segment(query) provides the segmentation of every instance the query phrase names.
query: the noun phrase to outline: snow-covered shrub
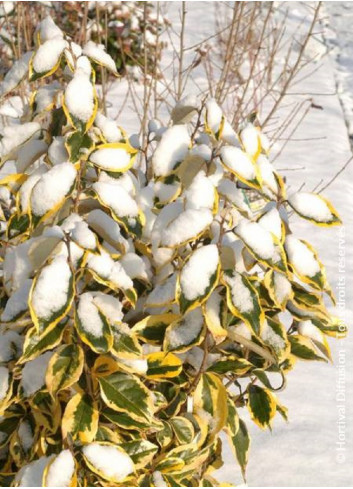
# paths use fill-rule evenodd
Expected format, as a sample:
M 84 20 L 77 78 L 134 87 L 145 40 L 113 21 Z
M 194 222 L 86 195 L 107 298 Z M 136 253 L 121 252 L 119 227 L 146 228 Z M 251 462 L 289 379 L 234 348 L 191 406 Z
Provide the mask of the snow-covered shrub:
M 84 29 L 85 40 L 105 44 L 108 52 L 113 58 L 119 75 L 124 75 L 130 70 L 139 77 L 138 70 L 146 64 L 147 72 L 155 74 L 155 63 L 160 57 L 164 44 L 158 40 L 163 27 L 168 24 L 167 18 L 162 15 L 152 2 L 126 1 L 114 1 L 86 2 L 67 1 L 63 2 L 23 2 L 20 6 L 15 2 L 5 2 L 0 8 L 0 50 L 2 62 L 2 70 L 16 60 L 23 49 L 35 48 L 38 21 L 48 14 L 55 18 L 59 18 L 62 30 L 69 35 L 78 43 L 82 38 L 82 32 Z M 24 23 L 24 29 L 18 29 L 19 24 Z
M 0 88 L 3 98 L 26 77 L 43 82 L 22 111 L 21 121 L 1 128 L 0 153 L 1 162 L 2 256 L 0 365 L 0 457 L 2 485 L 37 486 L 218 486 L 211 472 L 222 465 L 221 431 L 226 433 L 244 475 L 248 460 L 249 435 L 241 414 L 245 407 L 258 427 L 269 428 L 276 413 L 287 419 L 287 411 L 273 392 L 284 386 L 286 375 L 297 359 L 326 361 L 331 355 L 326 337 L 344 335 L 344 328 L 325 308 L 323 294 L 334 300 L 323 266 L 311 244 L 292 234 L 288 214 L 293 212 L 322 227 L 341 223 L 331 204 L 319 194 L 300 192 L 287 196 L 285 184 L 268 159 L 268 143 L 258 127 L 248 122 L 236 134 L 212 98 L 204 104 L 190 98 L 179 102 L 172 112 L 172 123 L 166 128 L 154 119 L 149 122 L 147 145 L 143 147 L 99 111 L 94 82 L 93 62 L 114 70 L 113 61 L 105 51 L 93 45 L 90 53 L 70 42 L 48 18 L 38 27 L 40 45 L 33 55 L 25 55 L 7 74 Z M 64 67 L 66 81 L 56 73 Z M 248 198 L 255 195 L 256 210 Z

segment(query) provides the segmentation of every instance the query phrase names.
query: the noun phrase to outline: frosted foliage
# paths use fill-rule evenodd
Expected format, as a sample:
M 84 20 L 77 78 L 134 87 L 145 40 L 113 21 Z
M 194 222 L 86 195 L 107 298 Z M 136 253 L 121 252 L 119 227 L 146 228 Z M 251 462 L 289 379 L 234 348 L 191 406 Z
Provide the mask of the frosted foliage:
M 282 235 L 282 223 L 279 212 L 276 208 L 274 208 L 267 212 L 260 218 L 258 222 L 263 228 L 272 233 L 280 240 Z
M 257 160 L 257 164 L 264 184 L 270 188 L 272 192 L 276 193 L 278 189 L 278 185 L 276 179 L 274 175 L 274 170 L 273 166 L 264 155 L 260 154 Z
M 156 176 L 165 176 L 171 173 L 177 164 L 183 160 L 187 154 L 190 142 L 190 138 L 186 125 L 175 125 L 165 131 L 153 155 L 152 160 L 153 169 Z
M 189 209 L 183 212 L 165 228 L 162 234 L 162 244 L 165 246 L 176 246 L 195 237 L 205 229 L 206 227 L 210 225 L 213 219 L 212 212 L 208 209 L 203 208 L 201 209 Z
M 175 297 L 176 283 L 178 275 L 174 274 L 168 278 L 164 283 L 156 285 L 155 287 L 149 295 L 146 302 L 147 305 L 161 305 L 169 303 L 174 301 Z
M 17 291 L 16 290 L 8 300 L 4 309 L 1 315 L 1 321 L 10 321 L 16 317 L 21 313 L 28 309 L 28 305 L 27 305 L 29 293 L 32 284 L 32 280 L 28 279 L 24 281 L 24 282 Z
M 311 320 L 308 320 L 304 321 L 300 321 L 297 327 L 298 333 L 309 338 L 321 343 L 323 342 L 322 334 L 318 327 L 317 327 L 313 324 Z
M 292 195 L 288 198 L 288 202 L 292 205 L 295 210 L 304 216 L 310 218 L 319 222 L 328 222 L 332 220 L 332 214 L 326 202 L 317 195 L 312 193 L 306 192 L 299 192 Z
M 83 54 L 90 57 L 94 60 L 110 69 L 111 71 L 116 72 L 116 68 L 115 63 L 111 56 L 106 52 L 104 46 L 100 44 L 97 44 L 92 41 L 88 41 L 88 43 L 84 46 L 83 50 Z
M 262 328 L 262 332 L 261 335 L 262 339 L 273 347 L 275 351 L 279 351 L 285 348 L 285 343 L 284 339 L 273 330 L 270 326 L 267 321 L 264 321 Z
M 78 317 L 80 321 L 83 330 L 95 337 L 101 337 L 103 334 L 103 322 L 100 316 L 99 311 L 93 300 L 93 295 L 89 292 L 81 294 L 77 310 Z
M 251 332 L 249 328 L 244 322 L 240 322 L 234 326 L 231 326 L 230 328 L 233 332 L 242 336 L 247 339 L 251 340 L 252 336 Z
M 86 73 L 81 69 L 77 69 L 73 78 L 67 86 L 65 93 L 65 103 L 70 114 L 71 114 L 76 118 L 83 122 L 88 122 L 93 115 L 94 111 L 94 89 Z
M 4 127 L 0 129 L 0 134 L 2 134 L 2 137 L 0 137 L 0 157 L 8 155 L 31 138 L 38 135 L 41 128 L 40 124 L 36 122 L 28 122 L 20 125 L 9 125 Z
M 43 456 L 37 460 L 27 465 L 23 466 L 17 474 L 15 478 L 17 488 L 18 487 L 42 487 L 42 482 L 44 469 L 53 457 L 53 456 L 49 457 Z
M 17 154 L 16 167 L 18 173 L 24 173 L 28 169 L 30 165 L 34 162 L 48 149 L 48 145 L 44 141 L 36 139 L 34 139 L 25 143 L 19 150 Z
M 152 475 L 153 483 L 154 487 L 168 487 L 162 476 L 161 472 L 157 471 L 154 471 Z
M 293 236 L 287 236 L 285 243 L 285 247 L 289 260 L 293 265 L 299 274 L 304 276 L 313 277 L 320 272 L 320 266 L 318 262 L 315 257 L 314 253 L 302 242 L 298 239 Z
M 85 446 L 82 449 L 84 455 L 93 466 L 102 473 L 104 477 L 116 482 L 121 482 L 134 471 L 134 463 L 128 455 L 112 445 L 103 445 L 96 443 L 91 443 Z
M 95 124 L 101 131 L 105 139 L 108 143 L 117 142 L 121 140 L 122 136 L 121 132 L 114 120 L 107 117 L 100 113 L 97 113 L 95 120 Z
M 221 109 L 214 99 L 210 99 L 206 104 L 207 122 L 208 125 L 212 132 L 217 133 L 219 130 L 221 123 L 223 114 Z
M 274 273 L 274 287 L 275 295 L 278 301 L 281 303 L 286 299 L 290 297 L 292 291 L 292 287 L 290 281 L 283 275 L 279 273 L 275 272 Z
M 141 257 L 135 253 L 127 253 L 121 258 L 121 263 L 124 269 L 131 279 L 139 278 L 147 281 L 149 277 L 148 274 L 146 261 Z
M 102 148 L 93 152 L 90 156 L 90 161 L 91 161 L 98 166 L 105 169 L 115 171 L 123 171 L 129 165 L 130 159 L 130 155 L 125 149 L 121 148 Z
M 52 315 L 57 313 L 64 307 L 68 300 L 69 283 L 72 276 L 68 262 L 64 256 L 56 256 L 50 264 L 43 268 L 38 278 L 32 293 L 32 308 L 37 317 L 48 321 L 52 316 Z
M 4 399 L 7 393 L 9 385 L 9 373 L 7 368 L 3 366 L 0 366 L 0 401 Z
M 56 457 L 49 467 L 46 478 L 46 487 L 69 487 L 74 474 L 75 466 L 75 461 L 69 449 L 60 452 Z
M 19 335 L 16 331 L 10 330 L 6 331 L 0 330 L 0 362 L 7 362 L 17 357 L 21 351 L 23 342 L 23 337 Z
M 31 196 L 31 205 L 33 213 L 38 216 L 43 216 L 48 211 L 52 209 L 62 201 L 66 197 L 74 183 L 76 172 L 75 167 L 70 163 L 66 162 L 55 166 L 41 177 L 34 187 Z
M 242 239 L 247 246 L 257 254 L 260 258 L 265 260 L 270 259 L 274 257 L 276 252 L 275 246 L 270 232 L 265 229 L 259 224 L 255 222 L 251 222 L 246 220 L 242 220 L 236 228 L 236 232 L 238 236 Z
M 194 209 L 205 208 L 213 209 L 215 198 L 215 188 L 208 177 L 206 175 L 204 171 L 200 171 L 194 178 L 189 188 L 185 193 L 186 199 L 186 207 Z
M 120 300 L 110 295 L 105 294 L 101 292 L 95 292 L 93 300 L 95 305 L 98 307 L 107 318 L 109 322 L 115 323 L 117 322 L 121 322 L 123 318 L 122 305 Z
M 255 179 L 256 175 L 255 168 L 249 156 L 240 149 L 233 146 L 224 146 L 221 150 L 221 160 L 228 168 L 236 173 L 241 177 L 245 179 L 250 181 Z
M 171 329 L 167 331 L 166 336 L 172 349 L 176 349 L 182 346 L 185 346 L 191 343 L 200 334 L 203 324 L 203 317 L 200 308 L 198 308 L 187 313 L 181 321 L 175 326 Z
M 41 42 L 43 43 L 50 39 L 58 38 L 63 37 L 63 33 L 62 32 L 59 28 L 54 22 L 52 18 L 48 15 L 40 22 L 39 27 L 39 33 Z
M 256 155 L 259 149 L 259 133 L 257 129 L 251 124 L 249 123 L 241 132 L 241 137 L 242 143 L 246 152 L 252 156 Z
M 103 252 L 99 255 L 91 255 L 87 263 L 89 267 L 101 277 L 106 280 L 111 282 L 117 286 L 124 289 L 128 289 L 133 287 L 132 281 L 125 271 L 120 263 L 113 260 L 108 253 Z
M 37 183 L 40 179 L 43 174 L 47 172 L 47 167 L 43 164 L 38 167 L 28 178 L 21 187 L 19 191 L 20 204 L 22 212 L 30 212 L 30 200 L 33 188 Z
M 32 270 L 32 266 L 28 257 L 28 252 L 34 241 L 31 239 L 12 248 L 7 248 L 3 267 L 5 288 L 9 291 L 14 291 L 20 288 L 24 281 L 30 277 Z
M 96 239 L 94 234 L 89 228 L 86 222 L 82 221 L 81 222 L 77 222 L 72 231 L 72 238 L 76 243 L 82 247 L 90 250 L 94 250 L 97 246 Z
M 69 156 L 66 148 L 64 142 L 64 138 L 60 137 L 54 137 L 52 142 L 48 149 L 48 155 L 50 162 L 54 165 L 60 164 L 65 162 L 68 160 Z
M 10 70 L 6 73 L 4 78 L 0 86 L 0 95 L 4 95 L 12 90 L 17 87 L 17 86 L 26 75 L 28 71 L 29 62 L 33 54 L 32 51 L 24 54 L 21 58 L 14 62 L 14 63 Z
M 86 220 L 90 227 L 96 231 L 102 238 L 118 244 L 122 239 L 120 231 L 120 227 L 118 223 L 100 209 L 96 209 L 89 213 Z
M 215 325 L 219 327 L 223 327 L 222 326 L 220 318 L 221 306 L 222 297 L 217 290 L 214 290 L 208 299 L 205 305 L 205 311 L 210 322 Z
M 146 359 L 136 358 L 138 359 L 128 359 L 120 358 L 119 361 L 120 362 L 135 372 L 139 374 L 146 374 L 146 373 L 148 369 L 148 363 Z
M 180 285 L 183 294 L 187 300 L 193 300 L 200 296 L 202 296 L 206 293 L 207 289 L 210 285 L 211 279 L 216 273 L 219 261 L 218 247 L 212 244 L 212 245 L 203 246 L 195 251 L 194 252 L 184 266 L 180 276 Z
M 28 421 L 22 421 L 19 427 L 18 432 L 22 447 L 27 451 L 32 447 L 34 439 L 31 427 Z
M 173 199 L 174 196 L 176 195 L 180 188 L 180 184 L 179 183 L 173 184 L 166 184 L 161 181 L 157 181 L 154 185 L 153 189 L 156 197 L 157 197 L 160 202 L 168 202 Z
M 241 274 L 234 272 L 232 276 L 225 275 L 224 278 L 226 282 L 230 287 L 232 299 L 232 302 L 237 309 L 242 313 L 248 313 L 252 312 L 254 307 L 251 292 L 247 286 L 243 282 Z
M 93 186 L 93 188 L 97 193 L 105 205 L 109 206 L 118 217 L 137 217 L 138 213 L 138 207 L 135 201 L 123 187 L 118 184 L 105 182 L 96 182 Z
M 32 62 L 33 68 L 36 73 L 45 73 L 49 71 L 55 67 L 59 61 L 61 55 L 67 45 L 66 41 L 60 38 L 55 38 L 48 40 L 41 45 L 39 47 L 34 57 Z
M 218 187 L 218 192 L 225 197 L 232 203 L 241 210 L 245 210 L 250 211 L 250 209 L 245 200 L 244 191 L 238 188 L 236 184 L 228 179 L 224 178 L 219 181 Z
M 30 361 L 25 364 L 22 371 L 22 386 L 24 393 L 26 397 L 30 396 L 43 387 L 45 383 L 46 370 L 53 353 L 51 350 Z

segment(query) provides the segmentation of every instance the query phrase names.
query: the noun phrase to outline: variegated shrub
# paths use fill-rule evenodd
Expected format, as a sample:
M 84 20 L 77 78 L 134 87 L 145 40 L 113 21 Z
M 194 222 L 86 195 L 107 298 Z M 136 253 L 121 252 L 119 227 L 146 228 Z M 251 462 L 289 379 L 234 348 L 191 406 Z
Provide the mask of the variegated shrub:
M 2 97 L 10 100 L 19 83 L 33 87 L 20 122 L 1 128 L 0 152 L 1 158 L 2 262 L 0 372 L 0 457 L 2 485 L 27 486 L 218 486 L 212 472 L 223 464 L 220 434 L 225 431 L 244 475 L 250 440 L 242 415 L 245 408 L 259 428 L 269 428 L 275 415 L 288 416 L 274 392 L 284 387 L 286 375 L 297 359 L 326 361 L 331 355 L 326 337 L 344 335 L 344 328 L 325 308 L 323 294 L 334 300 L 323 266 L 311 245 L 292 234 L 288 217 L 292 211 L 319 226 L 333 226 L 341 222 L 331 204 L 318 194 L 299 192 L 287 197 L 285 184 L 268 159 L 268 143 L 254 121 L 246 123 L 236 134 L 213 99 L 201 102 L 189 98 L 176 104 L 168 128 L 151 119 L 148 128 L 148 142 L 141 147 L 99 109 L 94 81 L 97 63 L 114 70 L 114 62 L 100 46 L 86 52 L 66 38 L 48 19 L 38 29 L 39 48 L 18 61 L 7 74 L 1 88 Z

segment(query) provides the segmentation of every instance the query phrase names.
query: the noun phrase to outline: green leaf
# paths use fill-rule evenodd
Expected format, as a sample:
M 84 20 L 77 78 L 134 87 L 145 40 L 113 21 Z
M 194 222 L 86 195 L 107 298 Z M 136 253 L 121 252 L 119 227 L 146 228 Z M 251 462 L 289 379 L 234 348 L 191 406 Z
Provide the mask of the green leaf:
M 159 447 L 147 440 L 139 439 L 135 440 L 121 444 L 121 446 L 126 453 L 130 456 L 134 463 L 137 469 L 141 468 L 145 469 L 147 465 L 151 462 L 154 456 L 158 451 Z
M 145 422 L 151 420 L 153 411 L 153 404 L 150 392 L 139 380 L 136 376 L 127 373 L 117 372 L 109 376 L 99 378 L 100 389 L 102 398 L 107 406 L 116 411 L 128 414 L 133 420 Z
M 29 400 L 31 411 L 35 419 L 38 426 L 42 426 L 46 428 L 50 433 L 55 433 L 60 425 L 61 421 L 61 408 L 60 404 L 55 401 L 47 391 L 41 390 L 36 393 L 33 398 Z
M 97 407 L 97 403 L 86 393 L 76 393 L 70 400 L 66 406 L 62 420 L 62 428 L 63 438 L 66 439 L 69 434 L 73 440 L 79 439 L 83 443 L 90 443 L 95 437 L 98 427 L 98 421 L 99 413 Z
M 258 293 L 251 283 L 245 276 L 234 270 L 233 272 L 228 271 L 223 275 L 223 280 L 227 288 L 227 302 L 229 310 L 237 317 L 238 317 L 248 324 L 255 334 L 259 335 L 264 319 L 264 313 L 261 307 Z
M 147 356 L 148 367 L 147 374 L 148 378 L 157 380 L 160 379 L 166 379 L 176 377 L 181 373 L 182 369 L 182 361 L 175 355 L 171 353 L 159 352 L 155 352 L 157 353 L 152 353 Z
M 27 231 L 30 225 L 30 218 L 28 214 L 17 214 L 17 213 L 12 215 L 8 222 L 6 232 L 8 239 L 11 239 L 17 236 L 19 236 Z
M 104 408 L 101 412 L 102 415 L 112 423 L 124 429 L 129 430 L 135 430 L 144 432 L 149 429 L 156 429 L 160 430 L 162 427 L 161 423 L 156 420 L 148 421 L 137 421 L 131 417 L 128 413 L 118 412 L 115 410 L 108 408 Z
M 44 352 L 57 346 L 61 341 L 67 321 L 63 320 L 55 325 L 55 324 L 45 328 L 40 328 L 39 330 L 34 326 L 28 330 L 27 335 L 26 333 L 23 349 L 23 354 L 18 361 L 19 364 L 32 360 Z
M 220 265 L 218 250 L 216 245 L 212 244 L 198 248 L 189 256 L 180 273 L 177 283 L 177 288 L 176 297 L 179 304 L 181 313 L 183 314 L 199 306 L 206 301 L 219 281 Z M 201 293 L 190 290 L 191 283 L 195 287 L 203 284 L 203 289 Z M 199 264 L 203 264 L 202 268 Z
M 162 349 L 166 352 L 170 352 L 174 351 L 183 352 L 188 350 L 193 346 L 200 344 L 202 340 L 204 329 L 204 319 L 200 308 L 187 312 L 184 317 L 172 322 L 166 331 Z
M 240 420 L 235 405 L 235 403 L 232 398 L 228 397 L 227 402 L 228 410 L 226 428 L 226 432 L 232 436 L 235 436 L 238 432 L 240 428 Z
M 261 263 L 279 272 L 286 273 L 288 272 L 286 256 L 283 246 L 279 239 L 272 233 L 264 228 L 256 222 L 247 221 L 243 220 L 234 230 L 235 234 L 241 239 L 252 256 Z M 263 248 L 259 242 L 259 239 L 253 237 L 257 235 L 260 236 L 265 240 L 266 244 Z
M 61 136 L 63 128 L 66 124 L 66 117 L 64 111 L 62 107 L 58 107 L 60 108 L 53 109 L 51 112 L 51 122 L 49 128 L 48 133 L 53 137 Z
M 171 313 L 165 313 L 167 314 L 154 315 L 148 316 L 134 325 L 133 330 L 140 339 L 145 342 L 157 345 L 162 345 L 164 340 L 165 332 L 168 326 L 179 318 L 179 315 Z
M 325 358 L 318 355 L 316 350 L 310 339 L 301 335 L 289 335 L 289 339 L 291 347 L 291 353 L 295 356 L 301 359 L 305 360 L 309 360 L 326 361 Z
M 250 444 L 250 437 L 246 425 L 243 420 L 239 419 L 239 427 L 235 435 L 228 435 L 229 437 L 230 443 L 241 469 L 243 478 L 245 482 L 245 474 L 246 468 L 248 461 L 249 450 Z
M 271 421 L 274 416 L 276 412 L 276 404 L 275 399 L 271 393 L 268 389 L 262 388 L 256 385 L 250 385 L 247 390 L 248 390 L 248 402 L 247 406 L 249 410 L 252 419 L 259 427 L 263 429 L 270 426 Z
M 53 259 L 51 263 L 43 268 L 33 281 L 29 297 L 29 307 L 32 320 L 38 331 L 40 331 L 58 324 L 67 314 L 71 307 L 74 295 L 74 279 L 69 265 L 64 257 L 59 255 Z M 56 290 L 58 291 L 58 295 L 62 300 L 58 303 L 52 306 L 50 310 L 51 312 L 50 316 L 42 316 L 36 305 L 36 296 L 40 306 L 44 303 L 51 304 Z M 68 282 L 66 294 L 66 299 L 62 293 L 62 281 L 68 276 Z M 59 270 L 62 277 L 61 280 L 54 280 Z M 51 283 L 51 288 L 42 285 L 50 281 Z
M 75 311 L 75 325 L 78 333 L 83 342 L 87 344 L 94 352 L 101 354 L 109 352 L 113 344 L 113 337 L 110 325 L 107 318 L 95 304 L 90 293 L 85 293 L 80 296 L 78 306 Z M 92 321 L 94 324 L 92 327 Z
M 288 356 L 290 352 L 290 347 L 285 327 L 279 321 L 272 318 L 267 317 L 263 327 L 261 338 L 266 345 L 270 346 L 279 362 L 284 361 Z
M 68 151 L 69 155 L 69 162 L 75 163 L 81 159 L 81 158 L 86 159 L 87 152 L 93 148 L 94 143 L 90 136 L 86 133 L 79 131 L 75 131 L 70 134 L 67 139 L 65 145 Z
M 221 380 L 216 374 L 207 372 L 202 375 L 194 393 L 194 408 L 206 411 L 213 419 L 212 426 L 209 426 L 209 432 L 213 435 L 217 433 L 224 428 L 228 416 L 227 393 L 226 389 Z
M 179 444 L 183 445 L 191 443 L 194 439 L 195 433 L 193 425 L 190 420 L 181 416 L 177 416 L 170 419 L 170 424 L 172 427 Z
M 53 355 L 49 363 L 46 374 L 46 384 L 48 391 L 51 395 L 53 397 L 61 390 L 68 388 L 79 380 L 83 369 L 84 361 L 84 354 L 82 348 L 76 344 L 62 345 Z
M 323 197 L 321 195 L 309 192 L 297 192 L 288 197 L 287 202 L 300 216 L 320 226 L 333 226 L 343 224 L 337 212 L 329 201 Z
M 250 362 L 245 359 L 241 358 L 235 357 L 230 356 L 220 360 L 212 364 L 206 371 L 212 372 L 223 375 L 230 372 L 240 376 L 243 375 L 250 370 L 254 366 Z
M 113 337 L 112 353 L 122 358 L 135 358 L 141 355 L 142 351 L 141 345 L 139 344 L 137 336 L 134 331 L 124 324 L 113 324 L 111 325 Z
M 173 431 L 169 423 L 165 421 L 162 421 L 163 425 L 163 428 L 156 433 L 156 439 L 159 444 L 162 448 L 166 447 L 170 444 L 173 439 Z

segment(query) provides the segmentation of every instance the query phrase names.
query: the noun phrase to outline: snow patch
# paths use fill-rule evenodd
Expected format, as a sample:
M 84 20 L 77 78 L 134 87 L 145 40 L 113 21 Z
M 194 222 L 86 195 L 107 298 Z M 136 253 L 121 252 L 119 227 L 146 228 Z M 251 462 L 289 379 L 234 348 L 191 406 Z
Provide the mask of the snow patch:
M 60 255 L 55 257 L 51 263 L 43 268 L 39 275 L 33 290 L 31 303 L 34 312 L 39 319 L 49 320 L 52 316 L 52 315 L 59 312 L 65 305 L 69 299 L 68 295 L 69 285 L 72 276 L 69 264 L 64 256 Z
M 22 373 L 22 386 L 25 396 L 28 397 L 30 396 L 40 389 L 45 385 L 45 381 L 46 371 L 50 360 L 54 352 L 50 351 L 44 353 L 38 357 L 26 363 L 23 368 Z
M 75 468 L 75 462 L 70 450 L 67 449 L 62 451 L 55 457 L 54 461 L 50 465 L 46 477 L 46 487 L 69 487 L 74 474 Z
M 77 310 L 78 317 L 80 321 L 82 329 L 93 336 L 97 338 L 103 336 L 103 329 L 104 325 L 96 305 L 93 299 L 93 295 L 88 292 L 81 294 Z
M 31 205 L 33 213 L 37 216 L 42 216 L 61 202 L 69 192 L 72 187 L 76 177 L 76 169 L 71 163 L 67 162 L 56 165 L 43 175 L 34 187 L 31 196 Z
M 300 275 L 311 277 L 313 277 L 320 272 L 320 266 L 313 253 L 303 242 L 293 236 L 290 235 L 286 237 L 285 244 L 285 249 L 287 253 L 289 261 L 291 262 Z
M 186 299 L 191 301 L 205 294 L 207 289 L 210 285 L 211 278 L 216 273 L 219 262 L 219 255 L 217 246 L 214 244 L 201 247 L 195 250 L 186 263 L 183 268 L 180 275 L 180 282 L 181 290 Z
M 153 171 L 156 176 L 166 176 L 170 174 L 177 165 L 179 163 L 184 159 L 187 154 L 190 142 L 190 135 L 189 137 L 187 126 L 180 124 L 181 125 L 176 125 L 168 129 L 164 132 L 160 141 L 153 155 L 152 159 Z
M 128 455 L 114 446 L 110 445 L 105 445 L 97 443 L 91 443 L 85 446 L 82 449 L 84 455 L 91 464 L 107 478 L 112 480 L 115 482 L 121 482 L 134 471 L 134 463 Z

